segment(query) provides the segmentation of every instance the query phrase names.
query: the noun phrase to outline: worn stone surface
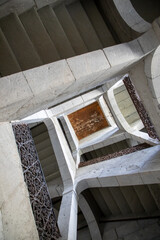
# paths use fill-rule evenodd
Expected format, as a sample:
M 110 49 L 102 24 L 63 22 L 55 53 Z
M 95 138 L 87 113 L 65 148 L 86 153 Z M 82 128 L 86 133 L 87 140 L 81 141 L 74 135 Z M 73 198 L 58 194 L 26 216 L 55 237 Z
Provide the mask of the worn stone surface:
M 54 214 L 51 200 L 48 191 L 44 176 L 42 172 L 41 166 L 31 134 L 30 130 L 28 126 L 24 124 L 19 124 L 13 125 L 13 128 L 19 153 L 21 158 L 24 177 L 26 183 L 28 188 L 30 199 L 31 204 L 40 239 L 45 240 L 53 239 L 57 239 L 60 235 L 56 223 L 55 215 Z

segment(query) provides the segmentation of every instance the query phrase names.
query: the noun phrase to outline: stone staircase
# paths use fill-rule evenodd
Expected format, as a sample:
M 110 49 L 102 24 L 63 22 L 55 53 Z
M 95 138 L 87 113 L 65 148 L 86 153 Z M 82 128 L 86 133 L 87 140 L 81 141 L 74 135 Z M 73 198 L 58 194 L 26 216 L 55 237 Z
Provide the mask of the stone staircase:
M 122 85 L 114 90 L 115 99 L 116 99 L 118 106 L 122 114 L 128 123 L 128 124 L 132 126 L 136 125 L 138 121 L 141 121 L 138 113 L 128 92 L 125 86 L 126 85 Z
M 118 142 L 101 148 L 88 152 L 82 155 L 82 157 L 83 161 L 87 161 L 101 157 L 106 156 L 110 154 L 118 152 L 129 147 L 129 145 L 127 141 L 128 140 L 125 140 Z
M 36 148 L 41 164 L 43 172 L 47 182 L 56 178 L 60 177 L 60 174 L 56 158 L 52 147 L 48 132 L 46 127 L 44 123 L 43 123 L 31 129 L 32 134 Z
M 49 5 L 37 10 L 34 7 L 18 16 L 16 13 L 12 13 L 0 20 L 0 54 L 1 58 L 0 65 L 0 72 L 1 76 L 9 75 L 14 73 L 32 68 L 62 59 L 72 57 L 77 55 L 115 45 L 116 43 L 107 25 L 93 0 L 85 0 L 81 1 L 76 1 L 68 5 L 61 4 L 53 8 Z
M 127 186 L 121 187 L 99 188 L 95 188 L 87 190 L 86 189 L 84 193 L 86 197 L 90 201 L 95 201 L 99 210 L 100 208 L 101 214 L 100 221 L 110 221 L 127 220 L 137 218 L 155 217 L 159 217 L 160 213 L 160 204 L 159 199 L 160 189 L 160 185 L 156 184 L 152 184 L 150 185 L 143 185 Z

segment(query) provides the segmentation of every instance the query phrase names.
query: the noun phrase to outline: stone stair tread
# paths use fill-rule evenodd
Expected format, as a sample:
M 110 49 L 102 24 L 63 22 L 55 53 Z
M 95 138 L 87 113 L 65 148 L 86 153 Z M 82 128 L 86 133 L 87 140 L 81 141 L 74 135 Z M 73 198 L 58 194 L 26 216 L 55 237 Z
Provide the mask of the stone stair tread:
M 132 124 L 136 121 L 140 119 L 139 114 L 136 112 L 134 112 L 134 113 L 126 117 L 126 121 L 131 125 Z
M 47 139 L 43 139 L 45 140 L 38 143 L 36 143 L 36 147 L 37 151 L 39 151 L 45 149 L 45 148 L 50 146 L 51 145 L 50 140 L 48 137 Z
M 121 191 L 119 187 L 118 189 L 117 187 L 115 188 L 109 188 L 110 192 L 111 192 L 112 196 L 120 210 L 121 210 L 122 215 L 130 214 L 131 212 L 131 210 L 128 204 Z
M 70 57 L 75 56 L 75 53 L 60 23 L 55 13 L 51 7 L 49 6 L 45 6 L 45 7 L 39 10 L 38 12 L 41 19 L 50 37 L 55 45 L 57 50 L 59 54 L 62 59 Z
M 22 70 L 26 70 L 35 67 L 40 66 L 42 63 L 35 49 L 26 32 L 20 20 L 16 14 L 12 13 L 7 16 L 1 19 L 0 22 L 0 26 L 12 50 Z
M 134 187 L 134 188 L 144 208 L 148 214 L 151 214 L 158 210 L 158 209 L 155 203 L 154 199 L 151 194 L 147 187 L 148 186 L 142 185 L 137 186 L 139 185 L 135 186 Z
M 56 49 L 56 48 L 47 32 L 37 12 L 34 8 L 33 8 L 19 16 L 21 21 L 23 24 L 27 33 L 39 55 L 43 63 L 46 64 L 55 61 L 59 60 L 60 58 Z
M 111 193 L 109 189 L 107 188 L 104 188 L 100 189 L 100 192 L 106 203 L 113 216 L 116 216 L 121 214 L 121 212 L 118 206 Z
M 17 61 L 15 56 L 8 43 L 1 29 L 0 30 L 0 59 L 1 57 L 0 66 L 0 75 L 3 76 L 4 76 L 19 72 L 21 71 L 21 69 Z
M 31 129 L 32 134 L 33 138 L 40 136 L 39 135 L 47 132 L 47 129 L 44 123 L 42 123 L 37 126 Z
M 50 164 L 42 168 L 45 176 L 48 176 L 60 170 L 54 166 L 56 165 L 53 163 Z
M 55 155 L 53 154 L 51 154 L 51 155 L 47 157 L 42 159 L 41 162 L 42 167 L 44 167 L 44 168 L 49 165 L 53 163 L 58 167 L 58 166 Z
M 47 130 L 46 132 L 41 133 L 38 135 L 34 137 L 34 140 L 35 144 L 39 143 L 45 140 L 49 137 Z
M 87 47 L 88 51 L 92 51 L 100 49 L 104 48 L 103 47 L 92 25 L 89 19 L 80 2 L 78 1 L 75 2 L 67 6 L 67 8 L 82 38 L 84 42 Z
M 56 178 L 62 177 L 61 176 L 59 171 L 58 171 L 56 172 L 55 172 L 49 175 L 45 176 L 47 182 L 48 182 Z
M 99 206 L 101 211 L 104 215 L 109 217 L 109 216 L 113 215 L 112 214 L 109 208 L 104 199 L 104 197 L 103 199 L 99 188 L 93 188 L 95 189 L 90 189 L 91 192 L 94 198 Z M 101 190 L 103 190 L 102 188 Z
M 148 185 L 149 190 L 152 195 L 152 197 L 153 197 L 158 208 L 160 211 L 160 197 L 159 199 L 160 193 L 160 183 L 159 185 L 155 184 L 150 184 L 152 185 Z
M 43 159 L 48 157 L 52 155 L 53 155 L 53 148 L 50 146 L 40 151 L 38 151 L 38 154 L 40 161 L 43 161 Z
M 116 44 L 114 39 L 110 32 L 101 15 L 96 6 L 95 2 L 92 0 L 83 0 L 82 3 L 83 6 L 94 28 L 103 46 L 103 47 L 107 47 L 112 46 Z
M 84 43 L 84 42 L 79 33 L 73 21 L 66 8 L 64 4 L 62 4 L 54 9 L 55 12 L 58 19 L 66 34 L 74 50 L 77 55 L 82 54 L 87 52 L 87 48 Z
M 145 212 L 145 211 L 135 191 L 133 187 L 127 186 L 123 187 L 120 187 L 122 193 L 127 202 L 131 209 L 134 214 L 141 214 Z

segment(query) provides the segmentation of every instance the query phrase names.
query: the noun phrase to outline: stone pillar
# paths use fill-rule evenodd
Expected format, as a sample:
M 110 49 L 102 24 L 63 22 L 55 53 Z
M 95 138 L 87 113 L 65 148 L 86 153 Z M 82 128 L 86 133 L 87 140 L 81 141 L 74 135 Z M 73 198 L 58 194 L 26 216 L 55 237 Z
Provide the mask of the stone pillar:
M 94 215 L 88 203 L 85 198 L 82 194 L 80 194 L 79 201 L 79 206 L 85 218 L 86 222 L 87 222 L 91 237 L 92 237 L 92 240 L 102 240 L 102 239 L 99 227 Z
M 61 239 L 64 240 L 76 240 L 77 238 L 77 213 L 78 207 L 77 194 L 72 188 L 72 190 L 68 192 L 64 192 L 62 199 L 61 207 L 60 208 L 58 220 L 58 224 L 62 237 Z
M 3 230 L 4 239 L 7 240 L 15 239 L 18 240 L 26 240 L 30 239 L 35 240 L 39 240 L 39 238 L 34 219 L 29 198 L 28 191 L 24 179 L 21 164 L 21 162 L 17 148 L 13 132 L 11 123 L 0 123 L 0 150 L 1 154 L 0 161 L 0 187 L 1 191 L 0 200 L 0 207 L 2 216 Z
M 57 161 L 62 179 L 64 187 L 64 190 L 69 188 L 74 185 L 73 184 L 74 179 L 76 172 L 76 167 L 75 162 L 72 155 L 67 142 L 64 135 L 62 130 L 58 121 L 55 117 L 53 117 L 46 120 L 45 119 L 45 123 L 47 127 L 50 138 L 54 152 L 56 156 Z
M 62 130 L 58 121 L 55 117 L 51 117 L 50 119 L 45 120 L 45 123 L 48 129 L 49 134 L 50 138 L 56 157 L 59 168 L 61 175 L 64 187 L 64 190 L 61 204 L 58 219 L 58 227 L 59 227 L 62 238 L 60 239 L 65 240 L 76 240 L 77 238 L 77 210 L 78 206 L 77 199 L 77 194 L 75 190 L 74 189 L 74 182 L 76 171 L 76 165 L 64 135 Z

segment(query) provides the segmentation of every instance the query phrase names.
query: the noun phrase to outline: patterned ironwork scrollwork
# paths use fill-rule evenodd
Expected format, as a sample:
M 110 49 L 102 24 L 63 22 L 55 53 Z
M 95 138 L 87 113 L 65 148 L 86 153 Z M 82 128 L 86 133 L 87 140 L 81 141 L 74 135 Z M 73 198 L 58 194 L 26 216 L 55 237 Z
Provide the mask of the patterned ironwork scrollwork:
M 156 132 L 154 127 L 147 112 L 146 111 L 142 102 L 132 82 L 129 77 L 125 77 L 123 81 L 126 88 L 132 100 L 139 115 L 146 129 L 149 136 L 154 139 L 159 139 Z
M 52 203 L 49 194 L 47 186 L 41 167 L 37 152 L 34 143 L 29 127 L 25 124 L 16 124 L 12 125 L 15 136 L 16 142 L 21 159 L 22 167 L 25 181 L 28 188 L 30 200 L 37 228 L 39 235 L 40 240 L 57 240 L 60 236 L 59 230 L 57 226 L 56 219 L 54 213 Z

